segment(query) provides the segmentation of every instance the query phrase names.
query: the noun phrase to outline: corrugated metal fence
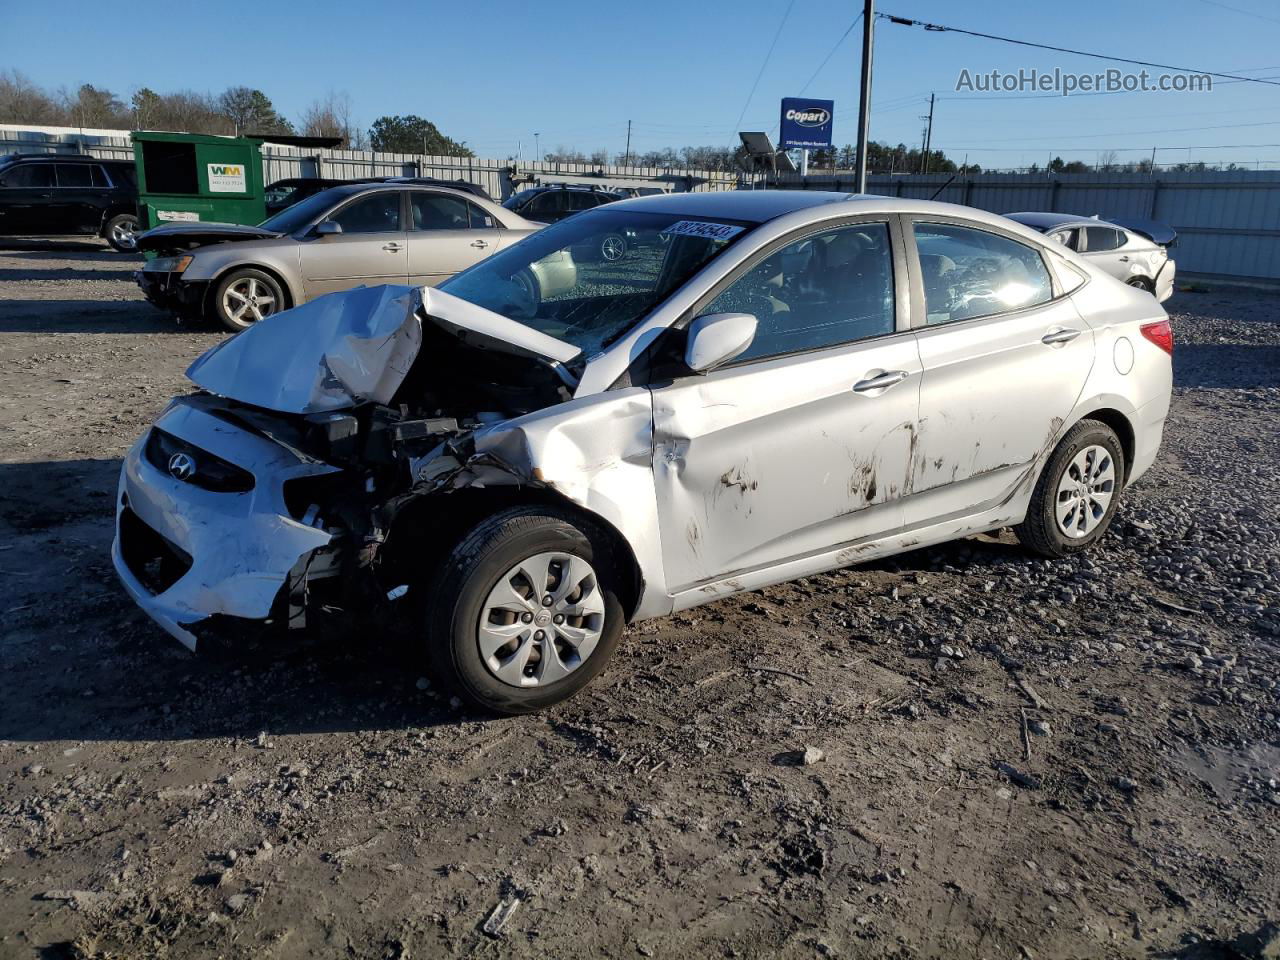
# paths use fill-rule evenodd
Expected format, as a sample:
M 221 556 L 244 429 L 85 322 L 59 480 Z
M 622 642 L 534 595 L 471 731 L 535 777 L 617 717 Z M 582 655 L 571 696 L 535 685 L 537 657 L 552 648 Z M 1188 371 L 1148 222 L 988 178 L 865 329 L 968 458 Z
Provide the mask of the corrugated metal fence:
M 1172 172 L 1149 174 L 1104 172 L 1067 175 L 1023 174 L 986 174 L 952 179 L 950 174 L 893 176 L 873 175 L 868 178 L 869 193 L 958 203 L 993 212 L 1048 211 L 1107 218 L 1129 216 L 1166 222 L 1179 233 L 1174 253 L 1180 275 L 1280 282 L 1280 171 L 1232 171 Z M 852 173 L 828 175 L 781 175 L 769 178 L 769 185 L 783 189 L 854 190 Z
M 735 173 L 634 166 L 595 165 L 586 163 L 532 162 L 515 163 L 491 158 L 434 156 L 311 148 L 264 143 L 262 150 L 265 182 L 294 177 L 349 179 L 382 176 L 417 176 L 460 179 L 483 186 L 492 197 L 502 200 L 521 187 L 535 184 L 565 182 L 661 190 L 668 192 L 732 190 L 749 181 Z M 85 153 L 104 158 L 133 159 L 133 150 L 127 131 L 64 132 L 30 131 L 16 126 L 0 125 L 0 154 L 14 152 Z

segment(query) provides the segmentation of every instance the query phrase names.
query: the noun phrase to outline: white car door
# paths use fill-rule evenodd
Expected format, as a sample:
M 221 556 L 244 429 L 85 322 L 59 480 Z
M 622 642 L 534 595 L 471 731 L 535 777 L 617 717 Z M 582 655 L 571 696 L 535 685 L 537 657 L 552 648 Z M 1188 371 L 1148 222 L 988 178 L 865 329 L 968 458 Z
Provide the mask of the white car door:
M 894 256 L 888 219 L 825 228 L 766 252 L 696 313 L 748 312 L 759 320 L 755 340 L 743 355 L 706 375 L 684 375 L 654 386 L 654 466 L 664 567 L 672 593 L 897 531 L 903 523 L 901 497 L 915 432 L 921 369 L 915 339 L 898 307 L 906 293 L 903 259 Z
M 1020 240 L 983 228 L 952 222 L 914 222 L 926 314 L 915 319 L 923 371 L 920 399 L 920 434 L 905 512 L 907 527 L 968 515 L 1013 499 L 1034 481 L 1037 462 L 1051 450 L 1082 391 L 1094 359 L 1093 331 L 1081 318 L 1068 295 L 1056 295 L 1049 272 L 1040 251 Z
M 414 191 L 410 193 L 409 282 L 414 285 L 435 285 L 490 255 L 501 245 L 502 231 L 492 216 L 479 207 L 454 194 L 431 191 Z

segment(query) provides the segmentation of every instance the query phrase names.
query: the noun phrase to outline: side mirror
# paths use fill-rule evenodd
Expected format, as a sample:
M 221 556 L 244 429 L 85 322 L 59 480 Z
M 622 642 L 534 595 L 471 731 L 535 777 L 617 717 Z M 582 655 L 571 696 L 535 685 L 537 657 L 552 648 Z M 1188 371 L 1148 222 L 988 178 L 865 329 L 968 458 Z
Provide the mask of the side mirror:
M 689 327 L 684 359 L 687 367 L 694 372 L 706 372 L 741 355 L 752 343 L 757 327 L 757 319 L 754 315 L 742 313 L 721 313 L 701 316 L 695 319 Z
M 343 227 L 338 223 L 331 221 L 323 221 L 314 227 L 313 234 L 320 237 L 343 234 Z

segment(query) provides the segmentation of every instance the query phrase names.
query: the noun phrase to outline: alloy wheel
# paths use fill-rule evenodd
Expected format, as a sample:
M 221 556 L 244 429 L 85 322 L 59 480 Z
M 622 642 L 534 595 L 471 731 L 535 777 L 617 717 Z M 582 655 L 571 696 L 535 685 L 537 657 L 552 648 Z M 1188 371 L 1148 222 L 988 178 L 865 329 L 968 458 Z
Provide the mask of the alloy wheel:
M 1078 539 L 1091 534 L 1104 519 L 1115 493 L 1116 477 L 1115 462 L 1110 452 L 1101 445 L 1090 445 L 1077 452 L 1068 463 L 1059 481 L 1055 507 L 1055 517 L 1060 531 L 1069 538 Z
M 136 249 L 136 240 L 137 222 L 132 220 L 123 220 L 110 226 L 110 238 L 117 247 L 130 250 Z
M 222 297 L 222 305 L 225 315 L 238 323 L 245 323 L 261 321 L 276 311 L 276 297 L 270 288 L 253 277 L 246 277 L 228 286 Z
M 546 552 L 529 557 L 510 568 L 492 588 L 482 607 L 477 633 L 480 656 L 491 674 L 503 683 L 520 687 L 545 686 L 564 678 L 587 662 L 602 636 L 606 603 L 593 567 L 585 559 L 568 553 Z
M 615 236 L 608 236 L 601 242 L 601 254 L 604 260 L 611 262 L 616 262 L 621 260 L 625 256 L 626 248 L 625 242 L 621 237 Z

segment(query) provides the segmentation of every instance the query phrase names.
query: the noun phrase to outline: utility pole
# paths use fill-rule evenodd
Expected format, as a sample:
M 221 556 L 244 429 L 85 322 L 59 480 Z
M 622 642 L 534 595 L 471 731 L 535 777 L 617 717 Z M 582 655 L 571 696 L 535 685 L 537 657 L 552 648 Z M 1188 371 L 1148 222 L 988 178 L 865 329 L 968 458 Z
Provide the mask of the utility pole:
M 629 119 L 627 123 L 627 133 L 625 157 L 624 165 L 629 166 L 630 164 L 630 147 L 631 139 L 632 121 Z
M 931 136 L 934 110 L 935 94 L 931 92 L 930 101 L 930 106 L 928 114 L 922 162 L 922 173 L 928 174 L 929 170 L 931 143 Z
M 541 163 L 542 157 L 540 149 L 540 133 L 535 132 L 535 150 L 538 162 Z
M 856 193 L 863 194 L 867 189 L 867 160 L 871 99 L 874 24 L 874 0 L 864 0 L 863 23 L 863 45 L 861 67 L 861 82 L 857 142 Z

